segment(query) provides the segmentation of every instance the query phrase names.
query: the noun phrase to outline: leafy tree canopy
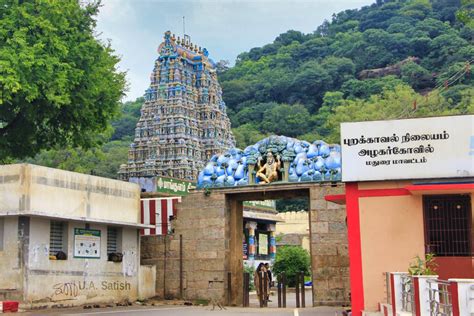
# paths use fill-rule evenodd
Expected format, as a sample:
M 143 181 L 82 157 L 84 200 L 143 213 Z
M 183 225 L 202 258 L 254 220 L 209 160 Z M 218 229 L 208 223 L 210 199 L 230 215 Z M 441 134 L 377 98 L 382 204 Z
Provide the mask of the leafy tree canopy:
M 0 7 L 0 98 L 0 159 L 13 158 L 20 158 L 33 155 L 43 149 L 69 145 L 87 148 L 98 142 L 97 134 L 105 132 L 109 125 L 109 121 L 118 111 L 118 102 L 122 95 L 125 83 L 124 74 L 115 70 L 119 59 L 108 44 L 101 43 L 94 35 L 95 19 L 99 6 L 98 2 L 82 6 L 76 0 L 54 1 L 27 0 L 23 1 L 5 0 Z

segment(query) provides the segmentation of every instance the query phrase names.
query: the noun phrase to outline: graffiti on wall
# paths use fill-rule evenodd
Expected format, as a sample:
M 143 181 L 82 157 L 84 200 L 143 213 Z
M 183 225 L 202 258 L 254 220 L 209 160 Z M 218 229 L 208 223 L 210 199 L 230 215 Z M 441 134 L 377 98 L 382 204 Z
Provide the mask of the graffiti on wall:
M 53 297 L 57 298 L 58 297 L 73 299 L 77 297 L 81 294 L 93 291 L 131 291 L 131 283 L 127 281 L 110 281 L 104 280 L 99 283 L 92 281 L 77 281 L 65 282 L 57 283 L 53 285 Z

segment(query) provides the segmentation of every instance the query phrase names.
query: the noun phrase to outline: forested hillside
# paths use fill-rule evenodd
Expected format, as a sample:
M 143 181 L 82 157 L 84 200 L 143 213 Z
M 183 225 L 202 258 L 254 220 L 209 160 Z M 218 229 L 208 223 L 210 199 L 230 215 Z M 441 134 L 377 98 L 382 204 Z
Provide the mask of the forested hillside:
M 338 125 L 340 121 L 396 118 L 442 114 L 461 113 L 473 110 L 473 82 L 467 62 L 474 60 L 474 30 L 455 19 L 461 4 L 458 0 L 417 0 L 405 1 L 385 0 L 358 10 L 348 10 L 334 15 L 331 21 L 326 21 L 311 34 L 289 31 L 277 37 L 274 42 L 241 54 L 237 58 L 236 65 L 220 74 L 220 81 L 239 147 L 243 147 L 268 134 L 281 134 L 311 140 L 321 138 L 333 142 L 338 141 Z
M 289 31 L 280 35 L 271 43 L 240 54 L 233 68 L 220 67 L 219 78 L 238 147 L 243 148 L 270 134 L 281 134 L 311 141 L 321 139 L 331 142 L 338 142 L 339 122 L 465 113 L 474 113 L 474 79 L 469 66 L 474 60 L 474 29 L 471 23 L 459 21 L 456 16 L 461 7 L 460 0 L 413 0 L 409 1 L 379 0 L 372 5 L 360 9 L 340 12 L 308 34 L 295 31 Z M 29 161 L 40 164 L 115 178 L 120 164 L 126 162 L 128 147 L 133 137 L 135 124 L 139 117 L 143 98 L 122 105 L 121 114 L 112 124 L 114 132 L 102 137 L 107 141 L 102 147 L 87 151 L 80 149 L 66 149 L 46 151 Z

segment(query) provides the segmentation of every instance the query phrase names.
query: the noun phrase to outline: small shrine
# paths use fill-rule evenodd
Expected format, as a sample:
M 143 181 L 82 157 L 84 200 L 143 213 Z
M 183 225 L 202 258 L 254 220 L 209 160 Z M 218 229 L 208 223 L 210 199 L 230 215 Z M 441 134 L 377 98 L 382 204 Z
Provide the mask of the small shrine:
M 270 136 L 242 150 L 234 148 L 221 155 L 214 155 L 198 175 L 198 188 L 224 187 L 258 184 L 266 184 L 278 182 L 304 182 L 341 181 L 341 159 L 340 144 L 328 144 L 323 141 L 317 140 L 312 143 L 284 136 Z
M 207 50 L 192 43 L 186 34 L 184 38 L 176 37 L 167 31 L 164 36 L 164 40 L 158 48 L 158 55 L 150 79 L 151 83 L 149 88 L 145 91 L 145 101 L 141 110 L 141 116 L 136 127 L 134 141 L 130 146 L 127 164 L 120 165 L 119 178 L 127 181 L 132 178 L 154 177 L 161 176 L 191 181 L 195 181 L 199 170 L 203 168 L 205 162 L 215 155 L 235 146 L 235 141 L 231 131 L 230 121 L 226 113 L 226 107 L 222 97 L 222 90 L 217 80 L 216 65 L 210 58 Z

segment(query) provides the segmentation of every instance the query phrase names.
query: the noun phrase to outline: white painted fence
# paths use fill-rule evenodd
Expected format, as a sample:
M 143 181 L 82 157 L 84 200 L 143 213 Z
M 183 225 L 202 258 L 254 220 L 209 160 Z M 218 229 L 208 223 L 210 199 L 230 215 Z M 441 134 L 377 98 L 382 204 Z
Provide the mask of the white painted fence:
M 413 315 L 420 316 L 425 316 L 429 315 L 438 316 L 474 316 L 474 279 L 450 279 L 446 281 L 439 280 L 437 276 L 409 276 L 408 273 L 398 272 L 392 272 L 390 275 L 390 294 L 391 304 L 382 304 L 381 309 L 385 316 Z

